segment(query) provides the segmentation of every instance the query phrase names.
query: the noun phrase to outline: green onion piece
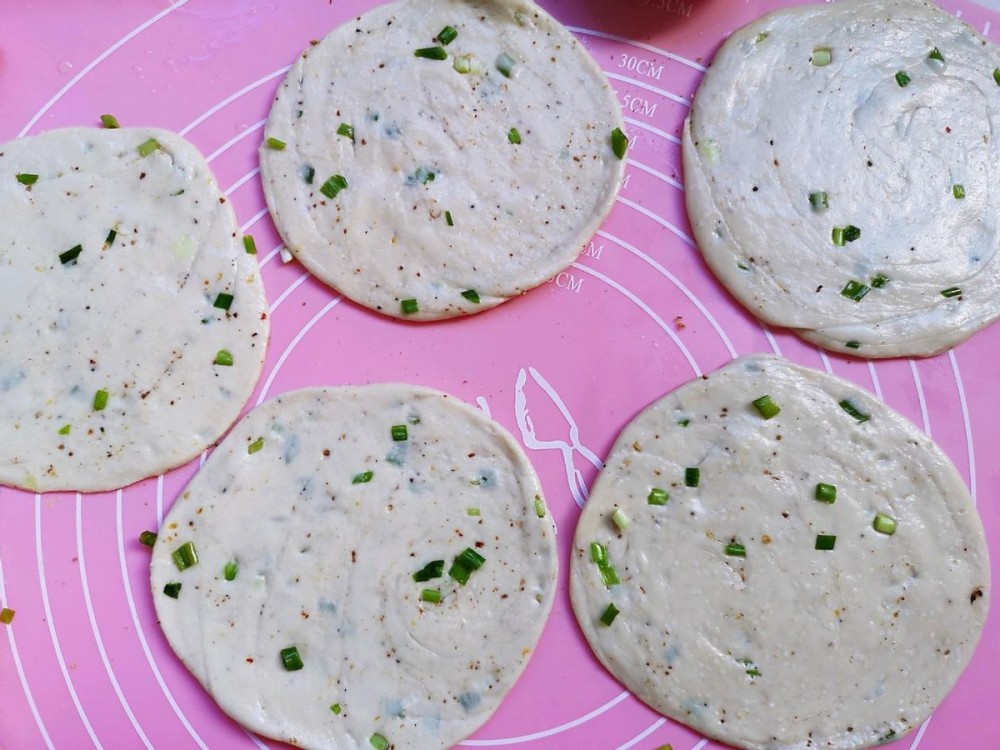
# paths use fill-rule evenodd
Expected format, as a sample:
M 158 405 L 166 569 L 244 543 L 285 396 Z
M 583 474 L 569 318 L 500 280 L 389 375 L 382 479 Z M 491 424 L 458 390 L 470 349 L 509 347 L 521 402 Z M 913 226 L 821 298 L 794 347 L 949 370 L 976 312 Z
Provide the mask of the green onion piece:
M 749 676 L 753 677 L 760 676 L 760 672 L 755 665 L 752 660 L 748 659 L 741 659 L 737 661 L 745 667 L 745 673 Z
M 434 560 L 425 565 L 422 569 L 413 574 L 413 580 L 416 582 L 425 582 L 442 576 L 444 568 L 444 560 Z
M 250 455 L 254 454 L 260 451 L 264 446 L 265 441 L 263 436 L 256 439 L 248 445 L 247 452 Z
M 931 51 L 928 55 L 928 59 L 938 61 L 944 63 L 945 59 L 943 55 L 936 46 Z
M 339 703 L 335 703 L 330 706 L 330 709 L 334 714 L 339 715 L 342 713 L 342 709 Z
M 941 295 L 947 298 L 951 298 L 959 296 L 962 294 L 962 290 L 958 287 L 950 287 L 946 289 L 941 291 Z
M 154 138 L 150 138 L 138 146 L 137 151 L 141 157 L 147 157 L 157 150 L 161 148 L 161 144 Z
M 273 137 L 268 137 L 265 142 L 266 146 L 271 149 L 280 151 L 286 149 L 286 144 L 285 142 Z
M 959 184 L 956 184 L 952 186 L 953 197 L 960 200 L 965 198 L 965 190 L 963 185 Z
M 117 230 L 113 229 L 109 231 L 104 244 L 105 248 L 109 247 L 115 242 L 117 235 Z
M 163 589 L 163 593 L 170 598 L 178 599 L 182 584 L 179 582 L 168 582 Z
M 994 70 L 993 75 L 994 80 L 997 85 L 1000 86 L 1000 68 L 998 68 Z
M 219 293 L 213 303 L 213 307 L 228 311 L 234 299 L 234 295 L 227 293 Z
M 467 74 L 471 72 L 472 66 L 472 56 L 468 54 L 464 55 L 456 56 L 453 59 L 453 66 L 456 72 L 463 74 Z
M 690 421 L 692 421 L 688 418 L 683 418 L 679 420 L 678 419 L 677 424 L 681 427 L 686 427 L 690 425 Z
M 71 431 L 71 424 L 67 423 L 58 430 L 58 434 L 63 435 L 69 435 Z
M 885 535 L 891 535 L 895 533 L 897 526 L 897 521 L 893 518 L 887 515 L 879 513 L 874 517 L 873 524 L 874 530 Z
M 471 548 L 466 548 L 454 559 L 473 571 L 478 570 L 485 562 L 485 558 L 481 555 Z
M 511 144 L 521 144 L 522 140 L 519 131 L 515 128 L 511 127 L 508 132 L 508 139 Z
M 416 57 L 434 60 L 443 60 L 447 59 L 447 53 L 441 46 L 437 46 L 433 47 L 421 48 L 416 49 L 414 53 Z
M 612 514 L 612 520 L 618 529 L 622 532 L 626 531 L 631 522 L 631 521 L 621 507 L 617 507 Z
M 320 192 L 328 198 L 333 199 L 342 190 L 347 188 L 348 184 L 345 178 L 341 175 L 334 175 L 327 180 L 320 188 Z
M 820 191 L 820 192 L 809 193 L 809 201 L 811 208 L 814 212 L 820 212 L 829 208 L 828 195 L 826 192 Z
M 839 406 L 847 413 L 856 419 L 859 423 L 867 421 L 871 418 L 871 415 L 861 411 L 851 400 L 846 399 L 839 402 Z
M 753 406 L 764 419 L 770 419 L 780 413 L 780 408 L 772 399 L 769 395 L 765 395 L 751 402 Z
M 746 551 L 744 545 L 737 543 L 728 543 L 725 548 L 725 554 L 729 556 L 740 557 L 746 557 Z
M 372 480 L 374 475 L 373 471 L 368 470 L 355 475 L 352 479 L 352 484 L 358 484 L 367 483 Z
M 813 49 L 811 61 L 814 66 L 821 67 L 829 65 L 832 61 L 832 50 L 828 47 L 817 47 Z
M 904 71 L 898 71 L 895 75 L 895 79 L 897 83 L 900 87 L 905 87 L 909 84 L 911 80 L 908 74 Z
M 477 291 L 472 289 L 462 291 L 461 295 L 467 300 L 475 304 L 480 304 L 480 298 Z
M 15 615 L 15 610 L 5 607 L 0 611 L 0 621 L 6 625 L 10 625 Z
M 231 582 L 237 577 L 239 569 L 238 564 L 236 560 L 231 560 L 224 565 L 223 571 L 224 579 Z
M 546 517 L 547 511 L 545 503 L 541 496 L 536 495 L 534 499 L 534 507 L 537 517 L 542 518 Z
M 598 542 L 592 542 L 590 545 L 590 558 L 592 562 L 601 565 L 607 564 L 608 560 L 606 547 L 602 544 Z
M 700 469 L 696 467 L 690 467 L 685 469 L 685 485 L 688 487 L 698 487 L 700 480 Z
M 302 660 L 295 646 L 283 648 L 280 652 L 281 659 L 284 667 L 287 671 L 294 671 L 301 670 L 304 665 Z
M 119 122 L 115 116 L 110 114 L 100 114 L 100 120 L 105 129 L 116 129 L 120 128 Z
M 845 245 L 844 234 L 844 229 L 841 227 L 834 227 L 832 230 L 832 241 L 835 246 L 841 247 Z
M 450 211 L 445 211 L 445 216 L 446 224 L 449 226 L 454 226 L 452 215 Z
M 38 178 L 38 174 L 24 173 L 17 173 L 16 178 L 17 182 L 23 185 L 28 186 L 32 185 L 37 182 Z
M 836 540 L 836 535 L 826 535 L 820 534 L 816 536 L 815 547 L 816 550 L 830 551 L 834 549 Z
M 870 287 L 878 289 L 884 288 L 889 280 L 884 274 L 880 273 L 873 277 L 870 282 Z
M 400 302 L 401 313 L 405 315 L 413 314 L 418 311 L 418 304 L 416 299 L 405 299 Z
M 311 166 L 305 165 L 302 170 L 302 174 L 304 181 L 308 184 L 313 184 L 315 175 L 315 169 Z
M 188 541 L 173 551 L 172 558 L 179 571 L 182 571 L 198 563 L 198 556 L 193 542 Z
M 449 569 L 448 574 L 455 581 L 464 586 L 467 582 L 472 572 L 468 568 L 456 561 L 452 565 Z
M 499 72 L 509 79 L 515 65 L 515 60 L 505 52 L 500 54 L 496 61 L 496 67 Z
M 221 366 L 233 366 L 234 360 L 232 353 L 224 349 L 218 351 L 214 360 L 214 364 Z
M 436 40 L 445 46 L 451 43 L 457 37 L 458 33 L 454 27 L 447 25 L 437 35 Z
M 336 131 L 337 135 L 349 138 L 353 143 L 355 139 L 354 127 L 346 123 L 341 123 Z
M 860 282 L 854 280 L 850 280 L 841 291 L 841 295 L 856 302 L 860 302 L 867 294 L 871 288 Z
M 607 588 L 610 588 L 611 586 L 620 584 L 620 579 L 616 569 L 609 563 L 598 566 L 600 572 L 604 583 Z
M 436 604 L 441 602 L 441 592 L 437 589 L 429 589 L 423 589 L 420 600 Z
M 404 441 L 408 440 L 408 427 L 404 424 L 400 424 L 391 426 L 391 437 L 393 441 Z
M 848 225 L 843 228 L 843 239 L 847 242 L 853 242 L 860 238 L 861 234 L 861 230 L 857 227 L 852 225 Z
M 616 157 L 620 160 L 624 159 L 629 144 L 629 140 L 621 129 L 617 127 L 611 131 L 611 142 L 612 150 Z
M 382 735 L 378 733 L 373 733 L 369 739 L 369 743 L 377 750 L 387 750 L 389 746 L 388 740 Z
M 854 340 L 852 340 L 845 343 L 845 347 L 852 349 L 859 349 L 861 346 L 861 342 Z
M 140 543 L 148 547 L 153 547 L 157 539 L 157 534 L 149 530 L 145 530 L 140 533 L 138 539 Z
M 815 490 L 815 500 L 827 503 L 834 503 L 836 499 L 836 488 L 834 485 L 823 483 L 817 483 Z
M 105 409 L 107 405 L 109 394 L 106 389 L 99 389 L 95 394 L 92 404 L 93 411 L 100 411 Z
M 647 497 L 647 503 L 650 505 L 656 505 L 661 506 L 666 504 L 669 499 L 669 494 L 664 490 L 660 488 L 652 488 Z
M 253 236 L 248 234 L 243 236 L 243 242 L 246 254 L 255 255 L 257 254 L 257 250 L 255 242 Z
M 82 245 L 78 245 L 60 254 L 59 257 L 60 262 L 64 265 L 75 262 L 82 251 Z
M 612 603 L 607 606 L 600 618 L 601 625 L 610 626 L 613 622 L 619 613 L 619 609 Z
M 468 516 L 473 517 L 478 517 L 481 513 L 479 507 L 469 507 L 466 512 Z

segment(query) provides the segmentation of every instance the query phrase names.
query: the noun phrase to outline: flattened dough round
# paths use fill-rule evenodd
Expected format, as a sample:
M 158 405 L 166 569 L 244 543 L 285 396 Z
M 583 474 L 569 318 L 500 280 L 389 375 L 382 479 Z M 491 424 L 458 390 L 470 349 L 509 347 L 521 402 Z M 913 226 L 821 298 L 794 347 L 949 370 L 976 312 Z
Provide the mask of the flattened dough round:
M 624 126 L 617 98 L 596 63 L 567 30 L 535 4 L 519 0 L 404 0 L 374 9 L 340 27 L 300 56 L 277 93 L 264 134 L 286 144 L 284 149 L 261 147 L 261 170 L 267 204 L 286 245 L 313 274 L 358 303 L 385 314 L 415 320 L 447 318 L 488 309 L 539 284 L 570 264 L 610 210 L 623 176 L 624 163 L 611 151 L 611 131 Z M 320 189 L 335 174 L 344 178 L 348 186 L 329 199 Z M 416 57 L 417 48 L 443 49 L 445 61 Z M 435 38 L 448 25 L 458 36 L 444 47 Z M 503 54 L 512 61 L 509 79 L 497 69 Z M 353 137 L 337 134 L 341 125 L 353 127 Z M 464 60 L 472 70 L 464 74 L 455 70 Z M 522 142 L 510 143 L 513 128 Z
M 118 488 L 185 463 L 217 440 L 237 417 L 261 373 L 269 331 L 266 302 L 256 259 L 244 253 L 233 211 L 219 189 L 203 157 L 190 143 L 167 131 L 138 128 L 110 129 L 75 128 L 58 130 L 0 145 L 0 397 L 0 482 L 36 491 L 64 490 L 97 491 Z M 232 355 L 231 367 L 213 364 L 220 349 Z M 220 294 L 233 296 L 227 310 L 216 304 Z M 106 406 L 94 409 L 98 391 L 106 392 Z M 150 139 L 148 156 L 138 152 Z
M 570 592 L 576 616 L 597 657 L 624 685 L 657 711 L 734 746 L 753 749 L 864 748 L 917 727 L 952 687 L 972 654 L 988 610 L 989 567 L 983 529 L 963 482 L 943 452 L 912 424 L 849 382 L 770 356 L 740 358 L 713 374 L 685 385 L 650 406 L 626 427 L 614 445 L 579 520 L 571 561 Z M 603 544 L 622 582 L 607 588 L 589 550 L 592 542 Z M 768 394 L 781 412 L 765 420 L 751 403 Z M 872 522 L 881 513 L 898 521 L 894 535 L 875 532 Z M 837 488 L 833 504 L 814 499 L 819 482 Z M 598 621 L 609 602 L 621 611 L 609 628 Z M 611 517 L 618 507 L 632 520 L 621 534 Z M 670 494 L 663 506 L 648 502 L 654 487 Z M 836 536 L 832 550 L 816 549 L 818 535 Z M 728 544 L 744 545 L 745 557 L 726 553 Z M 687 468 L 701 473 L 689 486 Z M 839 404 L 844 401 L 859 414 L 856 419 Z
M 744 306 L 769 323 L 784 326 L 822 347 L 872 358 L 935 354 L 955 345 L 1000 316 L 1000 259 L 997 255 L 1000 206 L 1000 143 L 992 126 L 1000 116 L 1000 87 L 994 79 L 1000 51 L 951 14 L 924 2 L 878 0 L 804 6 L 770 14 L 735 32 L 718 52 L 697 93 L 684 132 L 683 152 L 688 213 L 703 255 L 715 274 Z M 848 229 L 842 247 L 833 242 L 834 229 L 858 228 L 860 236 Z
M 523 669 L 545 623 L 555 592 L 557 561 L 553 526 L 541 499 L 538 481 L 524 454 L 506 431 L 476 409 L 436 391 L 396 384 L 296 391 L 256 407 L 222 442 L 168 514 L 153 552 L 151 580 L 158 617 L 171 646 L 226 713 L 255 732 L 308 748 L 366 748 L 376 732 L 398 748 L 448 748 L 473 732 L 490 716 Z M 486 559 L 463 586 L 448 576 L 453 561 L 467 547 Z M 199 562 L 180 572 L 171 553 L 189 541 L 194 544 Z M 412 575 L 434 560 L 444 560 L 443 576 L 417 583 Z M 295 645 L 304 665 L 300 671 L 285 671 L 279 653 Z M 425 587 L 441 591 L 439 605 L 420 599 Z M 164 586 L 174 581 L 183 585 L 176 600 L 164 595 Z M 238 576 L 227 582 L 223 571 L 230 560 L 238 563 Z M 406 427 L 406 440 L 392 433 Z

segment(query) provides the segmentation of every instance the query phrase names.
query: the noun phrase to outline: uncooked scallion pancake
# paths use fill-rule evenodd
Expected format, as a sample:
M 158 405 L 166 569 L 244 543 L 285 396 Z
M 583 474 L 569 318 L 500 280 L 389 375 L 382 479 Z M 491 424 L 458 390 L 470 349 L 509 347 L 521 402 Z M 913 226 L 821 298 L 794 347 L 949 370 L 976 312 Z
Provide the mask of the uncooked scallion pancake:
M 988 610 L 989 567 L 983 529 L 963 482 L 946 456 L 916 427 L 852 383 L 771 357 L 740 358 L 717 372 L 680 387 L 642 412 L 619 436 L 583 510 L 575 536 L 569 588 L 576 616 L 598 659 L 634 694 L 659 712 L 734 746 L 754 749 L 863 748 L 897 737 L 918 726 L 952 687 L 973 653 Z
M 301 54 L 279 90 L 270 114 L 261 151 L 262 180 L 271 215 L 289 250 L 319 278 L 358 303 L 385 314 L 415 320 L 441 319 L 480 311 L 525 292 L 570 265 L 610 209 L 623 175 L 625 145 L 622 118 L 615 95 L 596 63 L 566 29 L 535 4 L 521 0 L 404 0 L 374 9 L 344 25 Z
M 172 648 L 228 715 L 255 732 L 307 748 L 448 748 L 473 732 L 491 715 L 524 668 L 545 623 L 555 592 L 557 561 L 553 526 L 531 466 L 509 434 L 477 410 L 436 391 L 406 385 L 379 385 L 351 388 L 306 390 L 285 394 L 253 410 L 220 444 L 168 514 L 154 549 L 150 576 L 158 618 Z
M 1000 116 L 1000 50 L 952 15 L 923 1 L 849 1 L 793 8 L 768 15 L 734 33 L 718 52 L 698 91 L 685 129 L 683 151 L 688 212 L 702 253 L 715 274 L 742 304 L 767 322 L 789 328 L 820 346 L 865 357 L 935 354 L 953 346 L 1000 316 L 1000 144 L 992 125 Z
M 60 130 L 0 145 L 0 434 L 0 482 L 33 490 L 103 490 L 121 487 L 186 462 L 217 440 L 237 417 L 260 375 L 268 337 L 267 309 L 256 258 L 245 253 L 233 212 L 200 154 L 190 143 L 166 131 L 134 128 L 102 130 L 79 128 Z

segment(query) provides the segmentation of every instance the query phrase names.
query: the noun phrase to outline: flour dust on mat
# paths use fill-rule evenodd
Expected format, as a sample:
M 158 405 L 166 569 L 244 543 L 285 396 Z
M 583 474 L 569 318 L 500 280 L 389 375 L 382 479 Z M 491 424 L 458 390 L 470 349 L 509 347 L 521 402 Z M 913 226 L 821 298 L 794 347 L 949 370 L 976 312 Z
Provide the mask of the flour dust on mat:
M 726 743 L 750 749 L 865 748 L 903 735 L 921 723 L 952 688 L 976 647 L 988 609 L 989 564 L 982 525 L 962 480 L 944 453 L 911 423 L 850 382 L 766 355 L 741 358 L 707 377 L 682 386 L 641 413 L 618 437 L 580 517 L 571 555 L 570 594 L 578 622 L 599 660 L 634 694 L 657 711 Z
M 741 303 L 768 323 L 787 327 L 819 346 L 868 358 L 936 354 L 955 345 L 1000 316 L 1000 145 L 992 126 L 1000 115 L 1000 50 L 951 14 L 923 1 L 853 1 L 797 7 L 770 14 L 733 33 L 716 55 L 698 91 L 684 131 L 683 150 L 688 213 L 702 253 L 716 275 Z
M 263 404 L 238 423 L 188 486 L 166 518 L 153 551 L 151 582 L 158 618 L 172 648 L 228 715 L 255 732 L 307 748 L 448 748 L 469 735 L 488 719 L 525 667 L 550 611 L 556 586 L 557 558 L 553 526 L 532 467 L 508 433 L 478 410 L 436 391 L 403 384 L 295 391 Z
M 402 0 L 370 11 L 344 25 L 301 54 L 276 95 L 261 148 L 261 169 L 267 205 L 288 249 L 319 278 L 358 303 L 390 316 L 416 320 L 440 319 L 482 311 L 533 288 L 569 265 L 608 213 L 621 183 L 627 146 L 619 104 L 601 69 L 569 32 L 538 6 L 521 0 Z
M 167 131 L 138 128 L 107 129 L 62 129 L 0 145 L 0 336 L 0 482 L 34 491 L 116 489 L 187 462 L 219 438 L 237 417 L 261 373 L 268 337 L 267 307 L 256 258 L 245 253 L 233 211 L 219 189 L 203 157 L 190 143 Z

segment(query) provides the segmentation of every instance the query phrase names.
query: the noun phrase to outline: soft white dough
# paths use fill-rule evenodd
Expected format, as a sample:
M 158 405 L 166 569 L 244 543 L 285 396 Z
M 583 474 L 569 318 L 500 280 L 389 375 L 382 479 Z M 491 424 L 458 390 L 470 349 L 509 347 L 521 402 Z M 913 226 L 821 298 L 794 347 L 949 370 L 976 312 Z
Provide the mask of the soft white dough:
M 368 748 L 376 732 L 397 748 L 447 749 L 485 723 L 526 666 L 550 611 L 556 586 L 557 558 L 553 525 L 534 472 L 520 448 L 503 428 L 471 406 L 436 391 L 405 384 L 298 390 L 256 407 L 220 444 L 168 514 L 152 554 L 151 581 L 158 618 L 172 648 L 228 715 L 255 732 L 307 748 Z M 462 585 L 448 574 L 454 559 L 469 547 L 486 559 Z M 179 571 L 171 555 L 190 541 L 199 557 L 195 566 Z M 298 672 L 283 669 L 280 650 L 295 645 L 304 665 Z M 442 576 L 418 583 L 412 575 L 434 560 L 444 561 Z M 421 600 L 426 587 L 441 592 L 440 604 Z M 224 569 L 231 560 L 239 566 L 234 580 L 225 580 Z M 168 583 L 182 584 L 176 600 L 163 593 Z
M 994 77 L 1000 63 L 1000 50 L 954 16 L 929 3 L 906 0 L 849 0 L 787 9 L 767 15 L 732 34 L 715 57 L 697 93 L 683 135 L 683 154 L 688 214 L 705 261 L 737 299 L 765 322 L 786 327 L 822 347 L 870 358 L 936 354 L 955 345 L 1000 316 L 1000 231 L 1000 143 L 992 125 L 1000 115 L 1000 87 Z M 861 236 L 838 247 L 833 241 L 834 227 L 859 228 Z M 809 195 L 826 192 L 828 208 L 813 209 Z M 858 302 L 842 294 L 851 282 L 865 286 L 846 290 L 864 296 Z
M 374 9 L 338 28 L 301 54 L 277 93 L 264 134 L 285 144 L 285 148 L 260 147 L 262 177 L 267 205 L 288 249 L 317 277 L 360 304 L 387 315 L 416 320 L 441 319 L 485 310 L 538 285 L 570 264 L 610 210 L 623 177 L 624 163 L 612 153 L 611 132 L 624 126 L 617 98 L 597 64 L 566 29 L 535 4 L 522 0 L 403 0 Z M 348 184 L 331 199 L 320 192 L 324 183 L 337 174 Z M 417 58 L 415 49 L 443 48 L 446 60 Z M 444 47 L 435 38 L 448 25 L 458 36 Z M 506 54 L 514 64 L 508 78 L 499 71 L 497 62 Z M 342 124 L 353 127 L 353 138 L 336 133 Z M 416 310 L 403 310 L 403 300 L 415 300 Z M 510 143 L 510 129 L 516 129 L 522 142 Z M 467 60 L 470 73 L 455 69 Z
M 874 745 L 917 728 L 952 687 L 972 655 L 988 611 L 989 564 L 983 529 L 964 483 L 944 453 L 914 425 L 850 382 L 769 356 L 741 357 L 706 377 L 683 385 L 642 412 L 619 436 L 581 514 L 571 555 L 570 593 L 577 620 L 599 660 L 635 695 L 658 711 L 724 743 L 755 750 L 857 749 Z M 589 548 L 594 542 L 604 545 L 621 582 L 607 587 Z M 781 411 L 765 420 L 752 403 L 768 395 Z M 876 513 L 897 520 L 894 535 L 874 530 Z M 816 500 L 816 485 L 835 486 L 833 503 Z M 608 627 L 599 621 L 610 602 L 621 611 Z M 648 502 L 654 487 L 670 494 L 664 505 Z M 831 550 L 816 549 L 818 535 L 836 536 Z M 618 508 L 632 521 L 621 531 L 612 518 Z M 726 553 L 728 544 L 743 544 L 745 557 Z M 688 468 L 700 470 L 697 481 L 688 482 Z
M 143 128 L 106 129 L 71 128 L 0 144 L 0 409 L 0 482 L 35 491 L 67 490 L 96 491 L 118 488 L 185 463 L 216 441 L 235 420 L 258 380 L 267 346 L 269 321 L 257 260 L 244 251 L 235 217 L 202 156 L 191 144 L 170 132 Z M 232 366 L 214 364 L 220 349 L 232 354 Z M 219 294 L 233 295 L 229 310 L 214 306 Z M 138 148 L 152 138 L 160 145 L 143 157 Z M 97 392 L 107 391 L 106 407 L 94 409 Z

